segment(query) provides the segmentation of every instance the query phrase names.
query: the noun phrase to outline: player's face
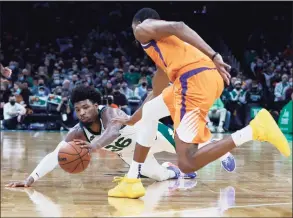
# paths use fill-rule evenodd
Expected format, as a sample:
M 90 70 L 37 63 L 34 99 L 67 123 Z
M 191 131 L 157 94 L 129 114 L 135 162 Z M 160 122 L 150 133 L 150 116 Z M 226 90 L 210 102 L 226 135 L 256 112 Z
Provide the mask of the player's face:
M 98 104 L 95 104 L 90 101 L 89 99 L 75 103 L 75 105 L 74 105 L 77 116 L 80 122 L 86 126 L 88 126 L 92 124 L 97 118 L 98 114 Z

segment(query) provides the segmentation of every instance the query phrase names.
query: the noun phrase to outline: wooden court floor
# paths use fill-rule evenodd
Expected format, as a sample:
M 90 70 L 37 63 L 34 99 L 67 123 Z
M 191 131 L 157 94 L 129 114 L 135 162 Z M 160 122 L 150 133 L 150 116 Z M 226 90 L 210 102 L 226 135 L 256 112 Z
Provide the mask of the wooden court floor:
M 292 156 L 288 159 L 283 157 L 269 144 L 254 143 L 245 145 L 232 152 L 237 160 L 237 168 L 235 173 L 228 173 L 222 170 L 219 161 L 215 161 L 198 172 L 198 178 L 194 180 L 173 180 L 162 182 L 156 182 L 145 178 L 144 183 L 147 188 L 147 195 L 139 200 L 107 198 L 107 191 L 116 184 L 112 182 L 113 176 L 123 175 L 128 169 L 127 165 L 114 154 L 100 152 L 94 155 L 90 165 L 85 172 L 75 175 L 68 174 L 57 168 L 52 172 L 35 183 L 32 188 L 22 189 L 7 189 L 3 186 L 11 181 L 24 179 L 34 169 L 37 164 L 48 152 L 52 151 L 66 133 L 34 132 L 1 132 L 1 217 L 103 217 L 107 216 L 186 217 L 292 217 Z M 176 156 L 165 153 L 161 153 L 157 156 L 160 162 L 169 161 L 176 163 Z M 292 135 L 289 143 L 292 144 Z M 217 138 L 223 135 L 216 135 Z

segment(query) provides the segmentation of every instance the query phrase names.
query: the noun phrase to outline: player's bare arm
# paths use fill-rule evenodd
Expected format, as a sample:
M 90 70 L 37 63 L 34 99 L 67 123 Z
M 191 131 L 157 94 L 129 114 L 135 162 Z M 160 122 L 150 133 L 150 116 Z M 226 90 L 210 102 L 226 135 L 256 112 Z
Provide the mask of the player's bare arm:
M 147 97 L 142 104 L 139 109 L 137 109 L 135 113 L 129 118 L 125 118 L 119 117 L 112 119 L 113 122 L 119 122 L 126 125 L 133 125 L 139 121 L 142 117 L 142 110 L 145 103 L 160 95 L 162 92 L 168 85 L 170 81 L 167 75 L 162 69 L 157 66 L 157 70 L 154 75 L 152 79 L 152 84 L 153 90 L 149 93 Z
M 40 163 L 38 165 L 32 174 L 29 176 L 23 181 L 12 182 L 6 185 L 6 187 L 13 187 L 11 188 L 18 187 L 29 187 L 36 181 L 34 177 L 38 177 L 43 176 L 48 173 L 56 167 L 58 163 L 57 160 L 57 154 L 55 154 L 59 149 L 62 146 L 67 142 L 73 141 L 75 139 L 86 140 L 86 138 L 83 133 L 82 129 L 78 126 L 75 126 L 66 136 L 64 140 L 60 142 L 55 150 L 44 157 Z M 47 169 L 43 169 L 42 165 L 43 166 L 51 166 Z M 44 175 L 39 175 L 40 172 L 44 173 L 42 174 Z M 37 168 L 40 167 L 40 169 Z
M 79 140 L 74 140 L 75 143 L 83 148 L 88 148 L 93 150 L 94 151 L 97 149 L 103 148 L 113 142 L 116 138 L 120 136 L 119 130 L 122 128 L 123 124 L 116 122 L 112 122 L 112 119 L 119 117 L 126 119 L 129 117 L 122 111 L 122 110 L 114 108 L 109 107 L 105 109 L 105 110 L 102 114 L 102 119 L 105 129 L 105 130 L 101 135 L 101 136 L 95 139 L 90 143 L 85 142 L 87 141 Z
M 216 52 L 199 36 L 196 32 L 187 26 L 184 22 L 168 21 L 151 19 L 147 19 L 140 24 L 135 27 L 134 33 L 137 40 L 144 44 L 150 42 L 148 41 L 154 40 L 158 41 L 163 38 L 173 35 L 176 36 L 183 41 L 188 43 L 192 45 L 197 48 L 209 57 L 212 58 Z
M 143 44 L 145 44 L 153 40 L 158 41 L 163 38 L 174 35 L 183 41 L 195 47 L 212 59 L 216 66 L 219 72 L 227 84 L 229 84 L 230 75 L 225 68 L 232 68 L 224 62 L 220 54 L 216 53 L 198 34 L 184 23 L 185 22 L 168 21 L 152 19 L 146 19 L 141 23 L 134 27 L 133 25 L 135 38 Z

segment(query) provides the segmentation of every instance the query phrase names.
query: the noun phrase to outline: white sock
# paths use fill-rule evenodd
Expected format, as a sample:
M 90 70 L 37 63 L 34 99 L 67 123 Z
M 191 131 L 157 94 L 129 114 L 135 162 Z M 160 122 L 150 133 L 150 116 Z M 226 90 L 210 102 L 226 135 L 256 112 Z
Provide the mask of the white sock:
M 127 175 L 128 178 L 140 178 L 141 172 L 141 170 L 143 163 L 139 163 L 133 160 L 130 166 L 130 168 Z
M 253 134 L 252 129 L 249 124 L 248 126 L 247 126 L 240 130 L 235 132 L 236 133 L 231 134 L 231 136 L 234 142 L 237 147 L 249 141 L 253 140 Z

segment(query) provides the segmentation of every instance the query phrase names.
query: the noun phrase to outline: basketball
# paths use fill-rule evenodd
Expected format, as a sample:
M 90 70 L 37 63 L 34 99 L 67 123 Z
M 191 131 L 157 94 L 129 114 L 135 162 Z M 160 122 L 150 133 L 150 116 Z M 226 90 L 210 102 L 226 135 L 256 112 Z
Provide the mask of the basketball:
M 65 171 L 72 174 L 76 174 L 84 171 L 88 166 L 90 162 L 91 157 L 88 149 L 84 148 L 83 149 L 81 148 L 72 141 L 68 142 L 66 146 L 61 147 L 58 153 L 58 162 L 61 168 Z

